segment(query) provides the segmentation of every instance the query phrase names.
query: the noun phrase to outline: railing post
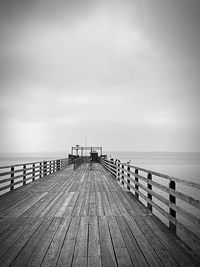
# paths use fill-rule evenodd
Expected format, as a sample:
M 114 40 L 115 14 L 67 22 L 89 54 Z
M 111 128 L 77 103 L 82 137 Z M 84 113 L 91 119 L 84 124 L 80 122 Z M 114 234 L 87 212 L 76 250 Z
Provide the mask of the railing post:
M 169 222 L 169 226 L 170 230 L 176 234 L 177 231 L 176 226 L 175 224 L 170 221 Z M 169 209 L 169 214 L 174 218 L 176 218 L 176 211 L 174 209 L 170 208 Z M 176 204 L 176 197 L 170 194 L 169 195 L 169 201 L 174 204 Z M 169 186 L 170 189 L 176 190 L 176 185 L 174 181 L 170 181 Z
M 53 160 L 52 166 L 53 174 L 55 171 L 55 160 Z
M 52 165 L 50 164 L 52 164 L 50 160 L 49 162 L 49 174 L 51 174 L 51 169 Z
M 23 165 L 23 185 L 26 185 L 26 165 Z
M 59 160 L 57 160 L 56 163 L 56 170 L 58 171 L 60 168 Z
M 43 177 L 47 175 L 47 162 L 45 160 L 43 163 Z
M 152 205 L 149 203 L 147 203 L 147 207 L 152 213 Z M 152 178 L 152 174 L 150 173 L 149 172 L 147 176 L 148 180 L 150 180 L 151 182 Z M 152 185 L 148 183 L 147 186 L 149 190 L 152 190 Z M 152 200 L 152 196 L 149 192 L 148 195 L 148 199 Z
M 135 195 L 137 199 L 139 199 L 139 195 L 136 191 L 135 194 Z M 138 169 L 135 169 L 135 174 L 138 175 Z M 139 185 L 135 184 L 135 189 L 138 190 L 138 186 Z M 138 178 L 136 177 L 135 176 L 135 181 L 138 182 Z
M 14 167 L 11 167 L 11 185 L 10 189 L 11 191 L 14 190 Z M 12 180 L 12 178 L 13 178 L 13 179 Z
M 53 164 L 53 174 L 56 170 L 56 161 L 54 159 Z
M 120 182 L 120 163 L 118 159 L 118 179 Z
M 51 161 L 51 173 L 55 172 L 54 171 L 54 161 Z
M 35 179 L 35 164 L 32 165 L 33 171 L 33 176 L 32 181 L 36 180 Z
M 122 185 L 124 185 L 124 177 L 123 173 L 124 175 L 124 170 L 122 170 L 122 178 L 121 176 L 122 180 Z M 122 164 L 122 169 L 124 169 L 124 164 Z
M 130 177 L 130 166 L 127 166 L 127 176 Z M 130 179 L 127 178 L 127 183 L 130 184 Z M 130 190 L 130 186 L 128 185 L 127 184 L 127 189 Z
M 116 159 L 114 163 L 115 167 L 115 177 L 117 180 L 117 161 Z
M 110 169 L 110 173 L 113 174 L 112 171 L 113 170 L 112 167 L 113 167 L 112 164 L 114 164 L 114 159 L 112 159 L 114 158 L 110 159 L 110 167 L 109 165 Z
M 42 162 L 40 162 L 40 169 L 39 167 L 40 174 L 39 178 L 43 177 L 42 176 Z

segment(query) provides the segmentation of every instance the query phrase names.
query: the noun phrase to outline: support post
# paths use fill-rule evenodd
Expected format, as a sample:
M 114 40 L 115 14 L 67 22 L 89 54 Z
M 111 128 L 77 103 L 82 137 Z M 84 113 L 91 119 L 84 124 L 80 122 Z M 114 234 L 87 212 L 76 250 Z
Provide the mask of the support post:
M 177 230 L 176 225 L 173 223 L 169 221 L 169 227 L 171 231 L 175 234 L 176 234 Z M 169 214 L 174 218 L 176 218 L 176 211 L 174 209 L 170 208 L 169 209 Z M 176 204 L 176 197 L 170 194 L 169 195 L 169 201 L 174 204 Z M 170 181 L 169 186 L 170 189 L 176 190 L 176 185 L 174 181 Z
M 124 164 L 122 164 L 122 185 L 124 185 L 124 174 L 123 176 L 124 173 L 124 169 L 123 171 L 124 167 Z
M 118 179 L 120 182 L 120 161 L 118 159 Z
M 130 166 L 127 166 L 127 176 L 130 177 Z M 130 179 L 127 178 L 127 183 L 130 184 Z M 130 186 L 128 185 L 127 184 L 127 189 L 130 190 Z
M 147 207 L 152 213 L 152 205 L 149 203 L 147 203 Z M 152 174 L 150 173 L 149 172 L 147 176 L 148 180 L 150 180 L 151 182 L 152 178 Z M 148 183 L 147 186 L 149 190 L 152 190 L 152 185 Z M 152 194 L 148 193 L 148 199 L 152 200 Z
M 49 174 L 51 174 L 52 168 L 52 161 L 49 161 Z
M 118 175 L 117 172 L 117 161 L 116 159 L 114 163 L 115 165 L 115 174 L 116 180 Z
M 23 165 L 23 185 L 26 185 L 26 165 Z
M 45 160 L 43 163 L 43 177 L 47 175 L 47 162 Z
M 53 162 L 53 174 L 55 171 L 55 159 Z
M 58 171 L 60 168 L 60 163 L 58 159 L 56 162 L 56 170 Z
M 135 195 L 137 199 L 139 199 L 139 195 L 136 191 L 135 194 Z M 135 173 L 137 176 L 138 172 L 138 169 L 135 169 Z M 138 186 L 139 185 L 135 184 L 135 189 L 138 190 Z M 136 177 L 135 176 L 135 181 L 138 182 L 138 178 Z
M 40 169 L 39 167 L 40 173 L 39 178 L 43 177 L 42 176 L 42 162 L 40 162 Z
M 32 180 L 33 182 L 35 179 L 35 164 L 32 165 L 33 172 L 32 177 L 33 177 Z
M 14 190 L 14 167 L 11 167 L 11 185 L 10 189 L 11 191 Z
M 110 160 L 110 167 L 109 165 L 111 174 L 114 174 L 112 173 L 113 169 L 114 159 L 112 157 Z M 111 164 L 112 164 L 112 165 L 111 166 Z

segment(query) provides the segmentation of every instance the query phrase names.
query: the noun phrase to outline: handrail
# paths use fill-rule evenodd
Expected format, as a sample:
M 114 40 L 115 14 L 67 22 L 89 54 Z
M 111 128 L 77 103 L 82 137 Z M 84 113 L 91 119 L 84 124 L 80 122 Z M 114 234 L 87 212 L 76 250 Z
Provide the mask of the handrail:
M 50 160 L 42 161 L 32 162 L 20 164 L 9 165 L 0 167 L 0 190 L 1 194 L 2 194 L 6 193 L 9 189 L 11 191 L 15 189 L 18 184 L 18 186 L 26 185 L 28 181 L 29 182 L 46 176 L 60 170 L 70 164 L 71 164 L 70 160 L 67 158 L 63 158 L 61 159 Z
M 141 201 L 141 199 L 146 202 L 147 208 L 152 212 L 154 207 L 158 211 L 167 219 L 169 223 L 169 227 L 173 233 L 177 234 L 177 227 L 183 232 L 189 236 L 192 240 L 196 242 L 200 245 L 200 235 L 196 233 L 193 229 L 189 229 L 177 218 L 177 214 L 178 214 L 185 218 L 198 228 L 200 234 L 200 218 L 190 213 L 190 211 L 185 209 L 181 207 L 176 204 L 177 200 L 178 199 L 188 204 L 192 207 L 196 208 L 200 210 L 200 200 L 186 194 L 176 189 L 178 183 L 188 187 L 191 187 L 200 190 L 200 184 L 188 181 L 172 176 L 171 176 L 150 170 L 120 162 L 119 160 L 109 160 L 101 158 L 101 164 L 119 181 L 129 190 L 133 191 L 136 198 Z M 169 181 L 169 185 L 167 186 L 158 182 L 159 181 L 153 181 L 154 177 L 164 179 Z M 168 194 L 168 198 L 164 197 L 160 191 Z M 163 207 L 160 202 L 168 208 L 168 213 Z M 139 174 L 139 171 L 146 174 L 146 176 Z

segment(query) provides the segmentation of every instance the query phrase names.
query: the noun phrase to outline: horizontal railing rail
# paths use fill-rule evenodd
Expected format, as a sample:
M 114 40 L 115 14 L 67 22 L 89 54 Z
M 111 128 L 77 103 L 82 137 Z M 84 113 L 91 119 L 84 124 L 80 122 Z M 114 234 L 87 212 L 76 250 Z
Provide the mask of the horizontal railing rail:
M 183 192 L 177 190 L 177 185 L 181 184 L 185 187 L 192 188 L 196 190 L 200 190 L 200 184 L 188 181 L 172 176 L 166 175 L 161 173 L 120 162 L 119 160 L 108 160 L 101 158 L 101 163 L 111 174 L 115 176 L 117 180 L 121 182 L 126 188 L 134 193 L 136 198 L 141 201 L 141 198 L 146 204 L 148 209 L 152 212 L 154 208 L 168 220 L 169 224 L 169 228 L 176 234 L 177 232 L 177 228 L 190 237 L 193 241 L 198 243 L 200 246 L 200 218 L 192 213 L 187 209 L 187 210 L 177 204 L 177 200 L 181 201 L 188 204 L 192 208 L 196 208 L 199 212 L 200 208 L 200 200 L 188 195 Z M 177 214 L 188 220 L 191 223 L 199 230 L 197 231 L 193 231 L 193 227 L 189 228 L 182 223 L 177 217 Z M 163 179 L 168 182 L 169 182 L 167 187 L 164 183 L 159 183 L 157 179 Z M 167 208 L 167 210 L 163 208 L 163 203 Z M 142 171 L 142 175 L 138 173 Z M 157 181 L 153 181 L 155 177 Z M 167 198 L 163 195 L 167 194 Z
M 4 166 L 0 166 L 0 194 L 3 194 L 9 191 L 11 191 L 20 186 L 26 185 L 28 183 L 35 180 L 46 176 L 62 169 L 68 165 L 72 164 L 71 163 L 68 159 L 69 158 L 64 158 L 62 159 L 50 160 L 33 162 L 20 164 L 10 165 Z

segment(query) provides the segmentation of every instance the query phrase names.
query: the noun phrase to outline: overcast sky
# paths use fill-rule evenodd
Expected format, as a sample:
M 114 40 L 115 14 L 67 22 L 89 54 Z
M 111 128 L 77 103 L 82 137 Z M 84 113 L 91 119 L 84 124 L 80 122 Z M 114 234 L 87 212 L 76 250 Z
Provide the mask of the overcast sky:
M 29 1 L 25 0 L 0 0 L 0 152 L 49 151 L 69 150 L 72 145 L 79 144 L 84 145 L 86 136 L 88 145 L 101 145 L 107 150 L 160 151 L 200 151 L 200 37 L 200 0 L 110 0 L 103 1 L 85 0 L 42 0 Z

